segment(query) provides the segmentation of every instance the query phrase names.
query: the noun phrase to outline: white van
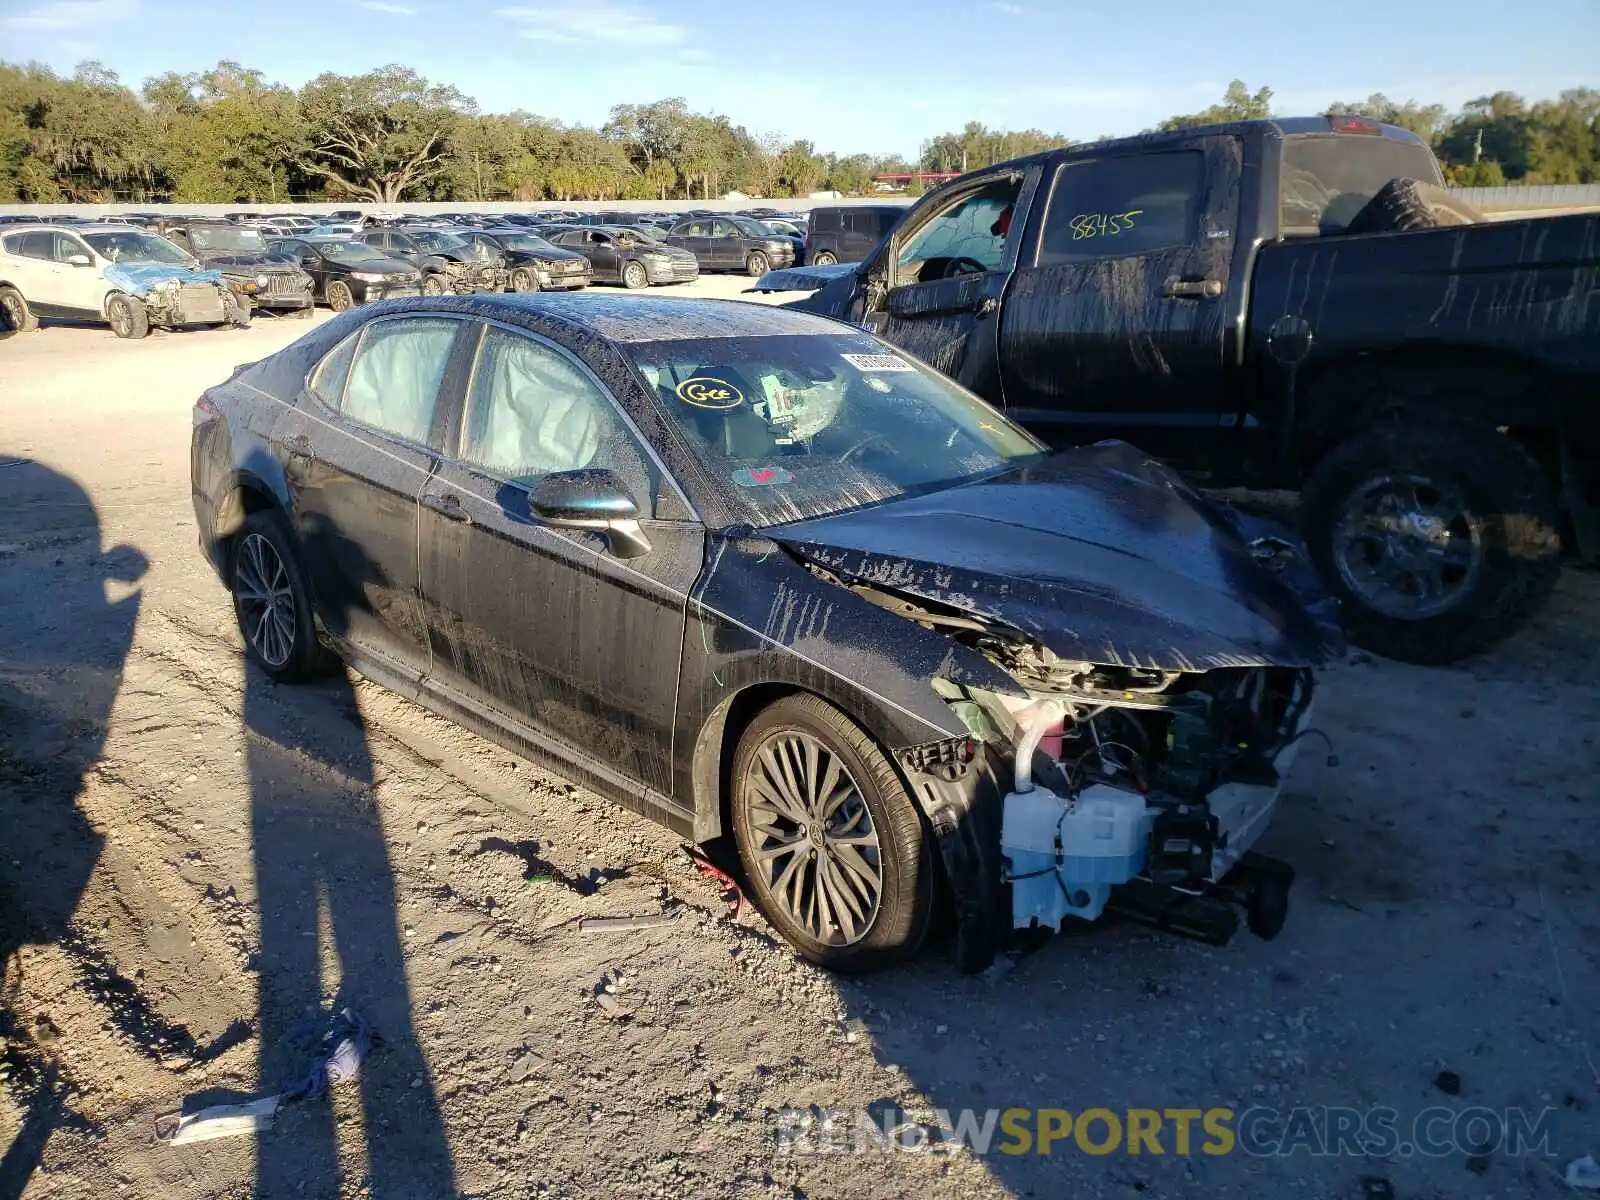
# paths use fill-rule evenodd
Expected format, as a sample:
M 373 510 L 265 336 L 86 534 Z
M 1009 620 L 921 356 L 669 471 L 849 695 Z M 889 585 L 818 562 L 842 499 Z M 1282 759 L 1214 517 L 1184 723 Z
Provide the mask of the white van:
M 59 225 L 6 226 L 0 234 L 0 314 L 14 332 L 35 329 L 41 317 L 107 322 L 119 338 L 141 338 L 153 327 L 173 328 L 194 325 L 247 325 L 250 319 L 216 271 L 199 270 L 195 259 L 167 239 L 130 226 L 109 224 Z

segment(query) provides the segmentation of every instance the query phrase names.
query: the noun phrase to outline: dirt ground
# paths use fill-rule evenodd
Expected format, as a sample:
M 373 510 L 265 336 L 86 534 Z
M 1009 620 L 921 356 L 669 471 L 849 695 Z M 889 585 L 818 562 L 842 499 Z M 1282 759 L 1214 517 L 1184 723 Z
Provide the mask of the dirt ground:
M 1304 753 L 1265 848 L 1300 871 L 1283 936 L 1214 948 L 1112 923 L 1063 936 L 976 979 L 958 973 L 944 944 L 897 973 L 845 982 L 800 963 L 748 909 L 736 919 L 668 832 L 602 802 L 361 679 L 282 689 L 246 673 L 227 595 L 199 557 L 188 491 L 189 411 L 200 389 L 305 332 L 301 321 L 259 319 L 250 331 L 205 331 L 120 343 L 107 330 L 55 328 L 0 341 L 0 1030 L 0 1197 L 407 1197 L 1319 1197 L 1355 1199 L 1363 1176 L 1386 1176 L 1400 1197 L 1556 1197 L 1567 1161 L 1600 1148 L 1600 857 L 1592 831 L 1600 796 L 1600 574 L 1571 570 L 1538 623 L 1495 653 L 1453 669 L 1419 669 L 1358 655 L 1329 671 L 1318 717 L 1338 754 Z M 933 1109 L 1390 1107 L 1407 1123 L 1426 1108 L 1554 1111 L 1548 1155 L 1225 1155 L 1167 1152 L 1088 1154 L 1066 1138 L 1049 1155 L 870 1149 L 845 1156 L 783 1151 L 776 1132 L 787 1110 L 814 1105 L 928 1117 Z M 328 1014 L 349 1004 L 379 1036 L 356 1082 L 286 1110 L 269 1133 L 174 1149 L 153 1131 L 187 1096 L 212 1103 L 272 1090 L 304 1071 Z M 620 933 L 580 929 L 577 917 L 670 911 L 670 924 Z M 259 1063 L 262 1029 L 304 1053 Z M 692 290 L 734 295 L 746 281 L 711 279 Z

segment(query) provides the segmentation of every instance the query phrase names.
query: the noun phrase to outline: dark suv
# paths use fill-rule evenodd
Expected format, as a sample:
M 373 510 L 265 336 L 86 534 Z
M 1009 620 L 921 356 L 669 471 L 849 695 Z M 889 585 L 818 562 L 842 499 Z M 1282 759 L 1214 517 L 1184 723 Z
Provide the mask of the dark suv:
M 688 251 L 694 255 L 701 270 L 743 271 L 758 278 L 772 268 L 782 268 L 794 265 L 796 257 L 795 244 L 790 238 L 780 236 L 756 220 L 738 216 L 692 219 L 675 224 L 665 236 L 668 244 Z
M 874 250 L 888 232 L 909 209 L 905 205 L 848 205 L 816 208 L 812 210 L 805 246 L 805 260 L 808 265 L 826 266 L 839 262 L 854 262 L 863 260 Z

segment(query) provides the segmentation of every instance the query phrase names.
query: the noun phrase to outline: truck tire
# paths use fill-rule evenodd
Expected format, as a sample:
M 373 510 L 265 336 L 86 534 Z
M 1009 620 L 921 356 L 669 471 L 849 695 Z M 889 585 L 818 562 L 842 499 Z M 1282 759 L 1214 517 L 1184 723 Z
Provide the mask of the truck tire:
M 1419 180 L 1403 177 L 1387 181 L 1351 220 L 1344 231 L 1349 234 L 1406 231 L 1436 227 L 1440 223 L 1424 195 Z
M 13 286 L 0 287 L 0 332 L 11 333 L 31 332 L 39 329 L 38 319 L 20 292 Z
M 1346 630 L 1354 643 L 1392 659 L 1426 665 L 1447 665 L 1504 640 L 1550 597 L 1560 574 L 1559 514 L 1552 487 L 1540 465 L 1517 443 L 1488 425 L 1395 409 L 1333 449 L 1314 469 L 1302 495 L 1302 514 L 1308 546 L 1325 582 L 1344 608 Z
M 148 313 L 143 304 L 130 296 L 118 294 L 109 299 L 106 306 L 107 318 L 113 332 L 118 338 L 136 340 L 147 336 L 150 330 Z

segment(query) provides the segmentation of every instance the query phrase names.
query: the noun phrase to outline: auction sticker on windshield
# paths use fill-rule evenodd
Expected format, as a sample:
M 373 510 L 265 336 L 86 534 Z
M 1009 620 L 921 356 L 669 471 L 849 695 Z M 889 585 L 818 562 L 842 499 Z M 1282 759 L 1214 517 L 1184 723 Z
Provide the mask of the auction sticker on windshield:
M 674 389 L 678 398 L 695 407 L 712 410 L 726 410 L 738 407 L 745 400 L 742 392 L 731 384 L 711 377 L 697 377 L 686 380 Z
M 794 480 L 793 473 L 781 467 L 768 466 L 742 469 L 733 473 L 733 482 L 740 487 L 755 487 L 788 484 Z
M 889 354 L 853 354 L 847 353 L 840 356 L 857 370 L 865 372 L 874 371 L 880 372 L 891 371 L 914 372 L 917 368 L 911 363 L 895 355 Z

